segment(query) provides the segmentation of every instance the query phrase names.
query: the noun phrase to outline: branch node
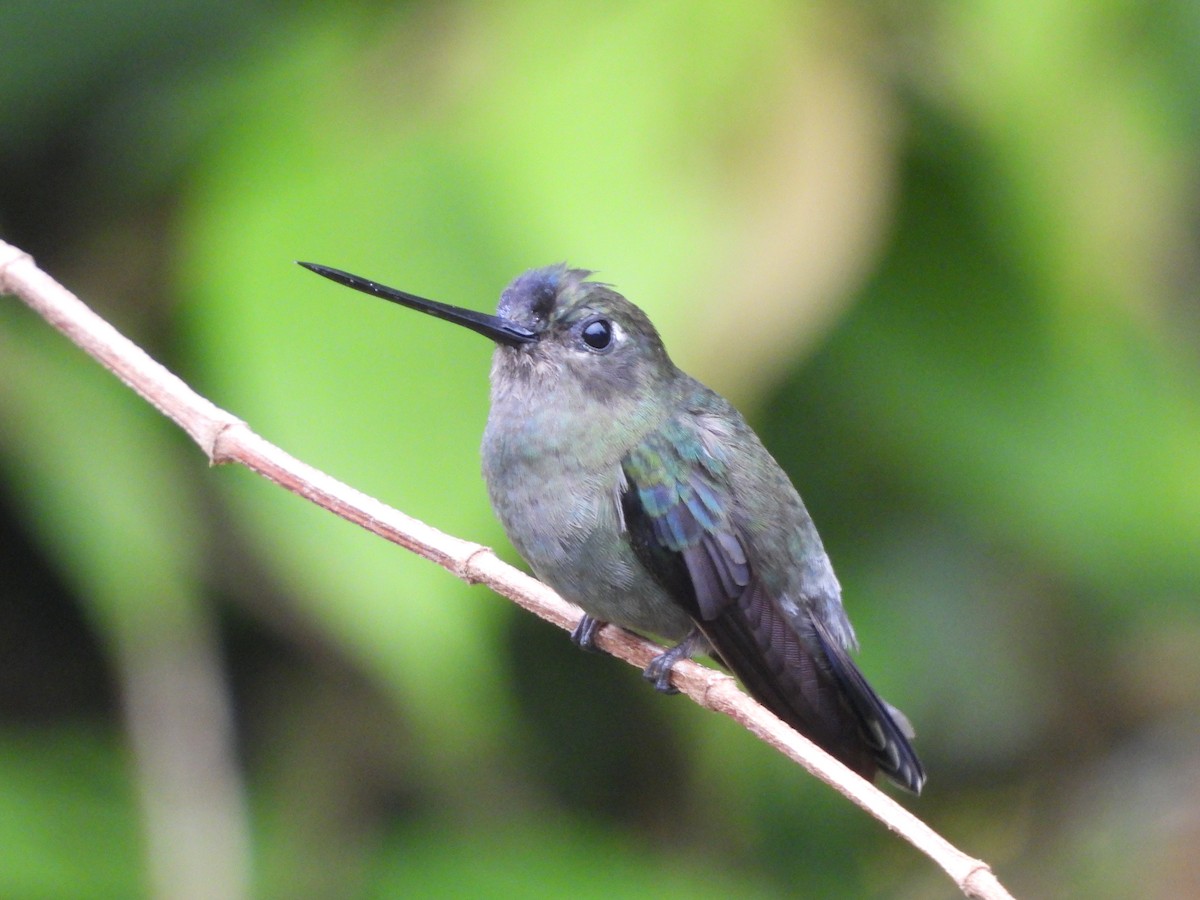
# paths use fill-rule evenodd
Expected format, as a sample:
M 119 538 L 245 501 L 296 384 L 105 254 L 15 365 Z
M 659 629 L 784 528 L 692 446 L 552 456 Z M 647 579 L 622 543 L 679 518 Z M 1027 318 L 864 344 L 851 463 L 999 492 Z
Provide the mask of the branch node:
M 244 421 L 233 417 L 229 417 L 212 422 L 204 431 L 203 438 L 197 437 L 197 442 L 208 458 L 211 466 L 216 466 L 238 461 L 236 453 L 232 446 L 237 430 L 248 427 Z
M 468 584 L 474 585 L 480 583 L 484 580 L 482 575 L 478 574 L 475 565 L 476 558 L 482 554 L 492 554 L 491 548 L 475 543 L 465 555 L 455 562 L 452 570 L 454 575 Z
M 701 704 L 706 708 L 716 710 L 723 709 L 728 706 L 728 700 L 727 693 L 733 681 L 731 677 L 716 671 L 709 669 L 704 674 L 704 684 L 701 696 Z
M 989 865 L 981 860 L 975 860 L 973 866 L 960 883 L 960 888 L 967 897 L 987 899 L 1010 897 L 999 883 Z

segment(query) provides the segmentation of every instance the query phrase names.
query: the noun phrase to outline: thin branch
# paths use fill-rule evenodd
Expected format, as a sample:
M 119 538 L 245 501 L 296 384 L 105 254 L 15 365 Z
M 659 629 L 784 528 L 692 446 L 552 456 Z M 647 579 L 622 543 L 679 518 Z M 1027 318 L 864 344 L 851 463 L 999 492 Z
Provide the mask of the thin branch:
M 539 617 L 572 631 L 582 613 L 541 583 L 501 561 L 489 548 L 445 534 L 382 503 L 295 459 L 253 432 L 245 423 L 191 390 L 182 380 L 156 362 L 36 266 L 30 256 L 0 240 L 0 293 L 13 293 L 188 433 L 215 465 L 236 461 L 295 493 L 439 565 L 469 583 L 483 583 Z M 1011 898 L 985 863 L 960 851 L 913 814 L 793 730 L 745 694 L 731 677 L 687 660 L 674 667 L 673 682 L 684 693 L 705 708 L 724 713 L 898 833 L 939 865 L 968 897 L 992 900 Z M 597 644 L 609 653 L 643 669 L 663 648 L 618 627 L 606 626 L 598 635 Z

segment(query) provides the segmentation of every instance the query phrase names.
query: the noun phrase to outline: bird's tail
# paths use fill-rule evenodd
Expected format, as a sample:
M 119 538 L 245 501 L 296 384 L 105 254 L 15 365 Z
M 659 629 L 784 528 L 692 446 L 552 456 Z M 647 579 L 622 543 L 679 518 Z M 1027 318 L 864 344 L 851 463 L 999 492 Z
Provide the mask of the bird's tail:
M 814 631 L 828 664 L 829 672 L 841 689 L 840 693 L 858 721 L 861 733 L 879 770 L 898 786 L 919 795 L 927 776 L 911 744 L 915 732 L 906 716 L 881 698 L 869 684 L 847 653 L 820 622 L 814 622 Z
M 926 778 L 924 770 L 910 742 L 914 732 L 905 715 L 878 697 L 847 653 L 822 624 L 813 620 L 813 639 L 804 640 L 768 599 L 760 584 L 752 583 L 734 606 L 727 607 L 715 617 L 697 624 L 723 662 L 741 681 L 753 697 L 794 728 L 869 781 L 880 771 L 902 789 L 919 794 Z

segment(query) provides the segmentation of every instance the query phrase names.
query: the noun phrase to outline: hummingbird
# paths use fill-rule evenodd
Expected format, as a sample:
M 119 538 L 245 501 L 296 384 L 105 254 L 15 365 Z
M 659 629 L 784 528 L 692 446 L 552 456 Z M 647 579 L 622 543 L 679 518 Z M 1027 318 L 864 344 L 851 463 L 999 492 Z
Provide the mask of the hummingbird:
M 482 467 L 490 502 L 510 541 L 538 578 L 585 612 L 571 639 L 582 648 L 592 650 L 598 629 L 608 622 L 673 643 L 644 672 L 659 691 L 672 694 L 671 669 L 680 660 L 707 653 L 732 672 L 759 703 L 869 781 L 880 773 L 900 787 L 919 795 L 926 775 L 910 741 L 915 735 L 906 717 L 876 694 L 850 656 L 858 643 L 841 601 L 841 588 L 811 517 L 788 476 L 732 404 L 676 367 L 647 315 L 608 284 L 590 279 L 592 272 L 561 264 L 527 271 L 503 289 L 496 316 L 433 301 L 327 266 L 302 262 L 302 266 L 335 282 L 466 327 L 495 342 L 490 378 L 490 407 L 482 443 Z

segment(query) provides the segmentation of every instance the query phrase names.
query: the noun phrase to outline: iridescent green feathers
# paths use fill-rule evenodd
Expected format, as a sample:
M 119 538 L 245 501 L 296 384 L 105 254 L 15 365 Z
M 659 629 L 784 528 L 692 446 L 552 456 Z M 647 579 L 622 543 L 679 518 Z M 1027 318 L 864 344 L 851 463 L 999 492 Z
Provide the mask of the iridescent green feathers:
M 728 467 L 745 462 L 744 454 L 762 446 L 756 441 L 733 454 L 733 445 L 702 429 L 704 407 L 725 402 L 696 383 L 691 414 L 676 416 L 636 445 L 621 463 L 628 487 L 621 502 L 629 537 L 639 558 L 692 617 L 720 659 L 741 679 L 755 699 L 868 779 L 878 770 L 906 789 L 919 792 L 925 776 L 909 742 L 911 731 L 902 717 L 877 696 L 855 666 L 841 642 L 814 616 L 814 598 L 784 596 L 778 586 L 788 579 L 759 577 L 773 567 L 799 566 L 800 560 L 788 559 L 802 543 L 797 540 L 752 543 L 742 523 L 758 514 L 776 514 L 778 528 L 788 528 L 788 514 L 806 517 L 797 497 L 791 510 L 791 497 L 749 498 L 736 496 Z M 743 436 L 740 416 L 728 435 Z

